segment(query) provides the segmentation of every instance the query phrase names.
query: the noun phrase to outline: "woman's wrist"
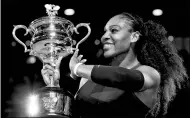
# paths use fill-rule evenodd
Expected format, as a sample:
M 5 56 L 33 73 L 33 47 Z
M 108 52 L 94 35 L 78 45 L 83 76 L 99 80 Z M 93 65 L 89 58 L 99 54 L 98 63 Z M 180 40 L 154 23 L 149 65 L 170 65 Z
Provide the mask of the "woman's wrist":
M 73 71 L 74 74 L 78 77 L 80 76 L 77 74 L 78 67 L 84 63 L 77 63 L 74 68 Z

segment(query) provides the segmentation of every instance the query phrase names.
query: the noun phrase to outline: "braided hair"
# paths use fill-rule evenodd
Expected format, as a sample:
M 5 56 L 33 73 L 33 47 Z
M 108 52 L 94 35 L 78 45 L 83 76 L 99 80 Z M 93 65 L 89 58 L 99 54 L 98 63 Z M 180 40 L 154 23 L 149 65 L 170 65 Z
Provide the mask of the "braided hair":
M 178 90 L 182 87 L 184 80 L 186 80 L 187 76 L 185 67 L 183 66 L 183 62 L 182 58 L 178 55 L 178 53 L 176 49 L 172 44 L 172 42 L 168 40 L 167 36 L 167 32 L 164 27 L 160 24 L 150 20 L 146 22 L 143 22 L 142 18 L 139 17 L 139 16 L 124 12 L 120 14 L 121 18 L 123 18 L 128 22 L 131 27 L 131 32 L 137 31 L 141 34 L 139 39 L 136 43 L 134 49 L 134 51 L 137 56 L 137 58 L 141 64 L 150 66 L 154 68 L 158 71 L 160 72 L 161 78 L 161 82 L 158 89 L 157 94 L 157 98 L 156 103 L 152 109 L 149 112 L 152 116 L 163 115 L 167 113 L 167 111 L 169 104 L 174 98 L 176 96 L 177 90 Z

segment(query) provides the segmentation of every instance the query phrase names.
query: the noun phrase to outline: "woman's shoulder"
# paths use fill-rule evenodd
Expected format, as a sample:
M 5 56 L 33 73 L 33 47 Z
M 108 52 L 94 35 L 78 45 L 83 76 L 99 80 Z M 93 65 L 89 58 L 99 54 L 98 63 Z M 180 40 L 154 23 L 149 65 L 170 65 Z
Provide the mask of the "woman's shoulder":
M 151 85 L 156 86 L 154 85 L 158 86 L 160 83 L 161 76 L 159 72 L 159 71 L 154 68 L 150 66 L 145 65 L 141 65 L 137 68 L 135 69 L 138 70 L 143 74 L 145 80 L 145 84 L 147 81 L 148 86 L 153 86 Z
M 140 70 L 139 71 L 148 73 L 153 74 L 160 75 L 159 71 L 152 67 L 147 65 L 141 65 L 137 67 L 136 70 Z

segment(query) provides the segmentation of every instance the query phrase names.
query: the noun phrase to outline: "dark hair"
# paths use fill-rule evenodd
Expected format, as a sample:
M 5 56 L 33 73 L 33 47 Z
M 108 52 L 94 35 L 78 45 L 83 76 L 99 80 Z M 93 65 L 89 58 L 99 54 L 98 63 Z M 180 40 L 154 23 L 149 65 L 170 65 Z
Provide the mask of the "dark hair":
M 173 99 L 176 95 L 177 90 L 179 90 L 182 86 L 181 87 L 183 81 L 187 78 L 186 70 L 184 66 L 183 67 L 183 62 L 182 58 L 178 55 L 176 48 L 172 45 L 172 42 L 168 40 L 167 36 L 167 32 L 163 26 L 162 25 L 150 20 L 144 23 L 142 19 L 138 16 L 127 13 L 123 13 L 122 12 L 121 17 L 126 19 L 130 22 L 131 20 L 130 25 L 133 31 L 139 31 L 141 35 L 139 40 L 136 42 L 134 51 L 137 56 L 137 57 L 141 64 L 150 66 L 154 68 L 160 72 L 161 76 L 161 81 L 157 94 L 157 99 L 156 103 L 153 108 L 148 112 L 153 116 L 162 115 L 167 113 L 168 106 L 169 104 Z

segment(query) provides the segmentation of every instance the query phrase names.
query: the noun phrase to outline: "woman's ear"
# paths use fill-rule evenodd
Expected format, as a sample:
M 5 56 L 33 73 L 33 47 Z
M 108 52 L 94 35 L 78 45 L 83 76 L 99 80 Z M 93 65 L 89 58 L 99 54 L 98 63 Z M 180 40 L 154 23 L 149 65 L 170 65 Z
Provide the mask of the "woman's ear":
M 137 41 L 139 38 L 140 34 L 137 30 L 136 32 L 132 32 L 131 37 L 131 41 L 132 43 Z

